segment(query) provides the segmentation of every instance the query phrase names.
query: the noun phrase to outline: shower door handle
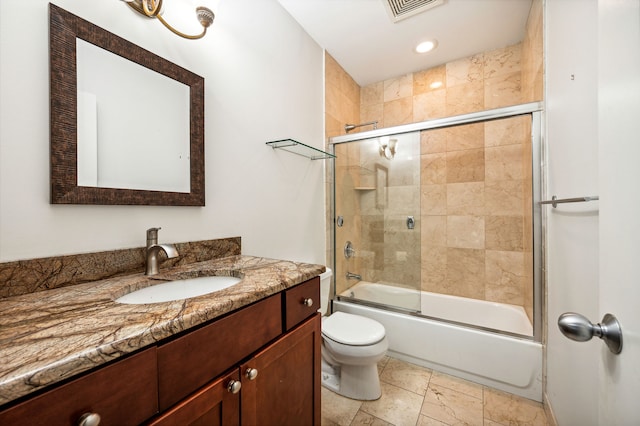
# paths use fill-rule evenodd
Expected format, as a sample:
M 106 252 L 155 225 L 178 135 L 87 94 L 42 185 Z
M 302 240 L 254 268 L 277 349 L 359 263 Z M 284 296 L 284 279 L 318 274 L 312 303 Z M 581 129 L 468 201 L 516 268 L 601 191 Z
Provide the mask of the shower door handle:
M 588 341 L 594 336 L 601 338 L 606 344 L 612 353 L 619 354 L 622 349 L 622 333 L 620 325 L 615 316 L 608 314 L 604 315 L 602 322 L 594 325 L 583 315 L 571 312 L 561 314 L 558 320 L 558 326 L 563 335 L 570 339 L 577 341 Z

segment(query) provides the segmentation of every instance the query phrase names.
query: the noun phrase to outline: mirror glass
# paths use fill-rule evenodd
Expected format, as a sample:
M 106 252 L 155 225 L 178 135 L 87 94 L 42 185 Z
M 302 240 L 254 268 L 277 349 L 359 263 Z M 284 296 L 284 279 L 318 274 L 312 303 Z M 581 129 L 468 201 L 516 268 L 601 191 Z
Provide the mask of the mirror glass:
M 50 3 L 51 202 L 55 204 L 93 204 L 204 205 L 204 79 L 199 76 L 62 9 Z
M 189 86 L 157 73 L 78 38 L 76 46 L 78 108 L 77 113 L 78 185 L 95 187 L 190 192 L 189 166 Z

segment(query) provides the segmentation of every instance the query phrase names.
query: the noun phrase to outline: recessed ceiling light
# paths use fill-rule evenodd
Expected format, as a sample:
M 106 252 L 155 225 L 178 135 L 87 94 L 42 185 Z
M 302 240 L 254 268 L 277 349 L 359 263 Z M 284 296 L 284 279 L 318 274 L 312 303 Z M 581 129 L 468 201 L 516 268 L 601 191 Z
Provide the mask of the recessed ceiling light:
M 426 53 L 436 48 L 437 44 L 437 40 L 427 40 L 429 41 L 424 41 L 418 44 L 415 48 L 415 52 L 418 53 Z

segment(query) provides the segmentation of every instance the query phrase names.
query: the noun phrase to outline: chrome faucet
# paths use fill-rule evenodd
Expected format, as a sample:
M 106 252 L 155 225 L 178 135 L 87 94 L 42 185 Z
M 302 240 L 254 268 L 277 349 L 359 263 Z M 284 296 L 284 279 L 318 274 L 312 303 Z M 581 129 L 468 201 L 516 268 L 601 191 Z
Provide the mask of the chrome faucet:
M 347 279 L 353 279 L 362 280 L 362 279 L 361 275 L 353 273 L 347 271 L 346 276 Z
M 159 252 L 162 251 L 166 254 L 167 258 L 174 258 L 179 256 L 178 252 L 174 245 L 170 244 L 158 244 L 158 231 L 162 228 L 149 228 L 146 233 L 146 270 L 145 275 L 154 275 L 159 272 L 158 257 Z

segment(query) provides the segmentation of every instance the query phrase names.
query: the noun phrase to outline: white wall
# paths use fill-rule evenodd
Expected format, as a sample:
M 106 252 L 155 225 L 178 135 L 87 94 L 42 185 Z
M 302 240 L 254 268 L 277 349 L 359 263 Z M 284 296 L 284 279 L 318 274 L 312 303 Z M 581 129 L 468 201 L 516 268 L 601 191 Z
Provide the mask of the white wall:
M 591 425 L 597 423 L 598 377 L 598 357 L 602 344 L 598 339 L 583 343 L 577 343 L 566 338 L 558 331 L 557 320 L 561 313 L 569 311 L 581 313 L 594 322 L 599 321 L 598 312 L 598 203 L 566 204 L 556 209 L 546 207 L 548 214 L 547 241 L 547 318 L 548 322 L 546 395 L 559 425 Z M 597 86 L 597 2 L 580 0 L 547 0 L 545 9 L 546 91 L 546 102 L 548 161 L 548 196 L 556 195 L 560 198 L 598 195 Z
M 199 41 L 184 40 L 172 34 L 159 23 L 135 14 L 120 0 L 87 1 L 57 0 L 53 3 L 204 77 L 206 86 L 205 109 L 206 207 L 94 206 L 49 204 L 48 0 L 1 0 L 0 5 L 0 261 L 144 246 L 146 227 L 161 226 L 160 241 L 174 242 L 242 236 L 243 254 L 325 263 L 323 161 L 313 161 L 267 147 L 265 141 L 290 137 L 317 147 L 323 147 L 323 51 L 274 0 L 222 0 L 216 12 L 216 19 L 207 36 Z M 193 11 L 187 17 L 176 21 L 174 25 L 199 31 Z

